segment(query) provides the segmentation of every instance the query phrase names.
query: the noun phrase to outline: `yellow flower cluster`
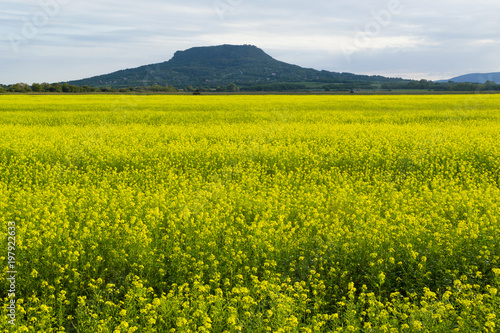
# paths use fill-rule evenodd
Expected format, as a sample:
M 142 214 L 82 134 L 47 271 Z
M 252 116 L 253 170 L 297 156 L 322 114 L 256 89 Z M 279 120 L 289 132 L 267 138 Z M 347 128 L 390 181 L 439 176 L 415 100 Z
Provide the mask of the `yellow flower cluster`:
M 181 96 L 26 96 L 0 95 L 0 234 L 6 246 L 8 221 L 16 221 L 16 265 L 19 288 L 16 292 L 16 332 L 459 332 L 497 332 L 500 326 L 500 151 L 500 97 L 496 95 L 414 96 Z M 7 266 L 0 273 L 2 303 L 7 304 Z M 6 319 L 7 308 L 1 307 L 0 333 L 13 331 Z

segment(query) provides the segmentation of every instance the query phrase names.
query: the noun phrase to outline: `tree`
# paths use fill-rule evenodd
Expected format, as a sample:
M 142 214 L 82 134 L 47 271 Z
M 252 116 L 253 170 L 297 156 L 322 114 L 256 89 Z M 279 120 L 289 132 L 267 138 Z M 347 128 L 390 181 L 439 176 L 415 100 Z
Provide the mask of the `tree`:
M 63 92 L 63 86 L 59 83 L 55 83 L 53 84 L 52 84 L 50 88 L 50 92 L 59 92 L 57 93 Z
M 70 86 L 73 93 L 75 93 L 82 92 L 83 90 L 80 86 L 72 85 Z
M 62 86 L 62 91 L 66 93 L 71 92 L 71 89 L 68 83 L 64 83 Z
M 239 88 L 235 85 L 237 84 L 231 83 L 227 85 L 226 90 L 228 92 L 235 92 L 239 91 Z
M 42 92 L 50 92 L 51 86 L 49 83 L 45 82 L 41 84 L 42 90 Z
M 485 89 L 486 90 L 498 90 L 500 89 L 500 85 L 493 81 L 488 80 L 484 83 Z
M 44 91 L 41 89 L 43 89 L 41 84 L 37 83 L 33 83 L 31 87 L 32 91 L 35 92 L 40 92 Z
M 150 89 L 151 91 L 156 92 L 160 92 L 164 90 L 165 89 L 161 86 L 157 84 L 155 84 L 151 86 Z
M 10 92 L 14 92 L 23 93 L 30 92 L 32 91 L 30 86 L 28 84 L 24 83 L 17 83 L 9 87 L 8 91 Z
M 178 89 L 177 89 L 173 86 L 166 85 L 166 91 L 169 92 L 178 92 Z

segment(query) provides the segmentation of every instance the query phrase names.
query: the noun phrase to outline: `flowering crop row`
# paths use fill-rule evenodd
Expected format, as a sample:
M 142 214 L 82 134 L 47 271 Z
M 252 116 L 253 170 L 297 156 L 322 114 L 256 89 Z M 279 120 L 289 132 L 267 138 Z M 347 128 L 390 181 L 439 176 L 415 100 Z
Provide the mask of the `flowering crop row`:
M 0 273 L 0 295 L 3 300 L 0 331 L 12 332 L 9 316 L 7 244 L 9 222 L 16 222 L 16 332 L 493 332 L 500 328 L 500 145 L 500 97 L 493 95 L 421 96 L 22 96 L 0 96 L 0 232 L 4 251 L 0 256 L 5 267 Z

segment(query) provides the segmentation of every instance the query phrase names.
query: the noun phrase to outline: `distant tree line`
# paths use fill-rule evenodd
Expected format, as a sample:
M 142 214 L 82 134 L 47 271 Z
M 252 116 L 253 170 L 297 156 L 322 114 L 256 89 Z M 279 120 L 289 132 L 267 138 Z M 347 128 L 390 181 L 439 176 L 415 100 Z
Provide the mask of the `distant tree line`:
M 484 84 L 472 83 L 459 83 L 451 81 L 444 83 L 429 81 L 424 79 L 417 81 L 387 82 L 374 82 L 360 81 L 332 83 L 323 86 L 324 91 L 348 91 L 352 89 L 373 90 L 419 90 L 436 91 L 465 92 L 469 91 L 473 92 L 488 91 L 500 91 L 500 85 L 492 81 L 488 81 Z
M 91 87 L 87 85 L 81 86 L 57 83 L 34 83 L 31 85 L 24 83 L 17 83 L 12 85 L 0 85 L 0 93 L 96 93 L 100 92 L 107 93 L 119 93 L 144 92 L 149 93 L 176 92 L 182 91 L 189 92 L 240 92 L 284 92 L 301 91 L 312 89 L 305 84 L 299 83 L 275 83 L 248 85 L 237 86 L 234 82 L 224 86 L 217 86 L 216 88 L 203 86 L 197 87 L 188 86 L 180 90 L 170 85 L 158 85 L 122 88 L 104 87 Z M 471 83 L 459 83 L 451 81 L 446 83 L 442 83 L 425 80 L 418 81 L 384 82 L 356 81 L 332 83 L 321 86 L 326 91 L 349 91 L 353 89 L 368 90 L 412 90 L 472 92 L 493 91 L 500 91 L 500 85 L 492 81 L 487 81 L 483 84 Z
M 189 86 L 185 87 L 182 91 L 193 92 L 197 91 L 202 92 L 254 92 L 273 92 L 292 91 L 296 91 L 307 90 L 308 88 L 305 84 L 289 83 L 283 83 L 261 84 L 246 86 L 242 86 L 240 87 L 233 83 L 231 83 L 226 86 L 222 87 L 218 85 L 215 89 L 208 87 L 203 86 L 196 88 Z
M 345 82 L 339 83 L 335 83 L 324 85 L 323 88 L 326 91 L 349 91 L 353 89 L 374 90 L 377 89 L 377 85 L 372 82 L 360 81 L 356 82 L 352 82 L 346 83 Z
M 269 84 L 253 85 L 245 87 L 241 87 L 239 91 L 243 91 L 252 92 L 250 91 L 259 92 L 259 91 L 266 92 L 276 92 L 291 91 L 295 91 L 306 90 L 307 88 L 308 87 L 304 84 L 290 83 L 277 83 L 273 84 Z
M 95 87 L 70 85 L 66 83 L 63 84 L 59 83 L 34 83 L 31 85 L 24 83 L 18 83 L 11 85 L 0 85 L 0 93 L 85 93 L 108 92 L 123 92 L 121 93 L 130 92 L 178 92 L 179 90 L 172 86 L 167 85 L 165 86 L 156 85 L 140 87 L 120 88 L 103 87 L 101 88 Z
M 473 83 L 459 83 L 451 81 L 446 83 L 442 83 L 425 80 L 418 81 L 413 81 L 405 83 L 383 83 L 381 86 L 382 89 L 403 89 L 422 90 L 445 91 L 500 91 L 500 85 L 492 81 L 487 81 L 483 84 Z
M 236 92 L 240 91 L 240 88 L 235 85 L 237 84 L 231 83 L 226 86 L 222 87 L 218 85 L 215 89 L 209 87 L 203 86 L 195 88 L 192 86 L 188 86 L 183 89 L 183 91 L 189 92 L 193 92 L 197 91 L 202 92 L 214 92 L 212 91 L 221 92 Z
M 226 86 L 227 87 L 222 87 L 218 86 L 216 89 L 216 91 L 221 92 L 236 92 L 240 91 L 240 89 L 236 84 L 232 83 L 231 83 Z

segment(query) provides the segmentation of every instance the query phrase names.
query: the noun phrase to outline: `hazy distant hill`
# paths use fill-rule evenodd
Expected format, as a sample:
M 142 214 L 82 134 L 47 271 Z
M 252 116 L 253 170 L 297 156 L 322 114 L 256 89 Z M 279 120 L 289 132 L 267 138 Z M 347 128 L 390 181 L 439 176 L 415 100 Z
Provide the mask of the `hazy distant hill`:
M 196 87 L 202 86 L 211 87 L 224 86 L 231 83 L 241 86 L 248 86 L 260 84 L 283 83 L 309 83 L 313 82 L 324 83 L 377 82 L 402 82 L 406 80 L 375 76 L 357 75 L 349 73 L 338 73 L 305 68 L 276 60 L 254 45 L 221 45 L 220 46 L 196 47 L 183 51 L 177 51 L 170 60 L 162 63 L 147 65 L 136 68 L 122 70 L 109 74 L 68 82 L 69 84 L 81 86 L 85 85 L 97 87 L 110 87 L 114 88 L 148 86 L 156 84 L 163 85 L 172 85 L 178 88 L 183 88 L 190 85 Z
M 459 83 L 463 82 L 478 83 L 484 83 L 487 81 L 492 81 L 498 83 L 500 83 L 500 72 L 495 72 L 497 73 L 476 73 L 463 75 L 452 78 L 448 80 L 445 80 L 435 81 L 444 83 L 449 81 L 453 81 Z

